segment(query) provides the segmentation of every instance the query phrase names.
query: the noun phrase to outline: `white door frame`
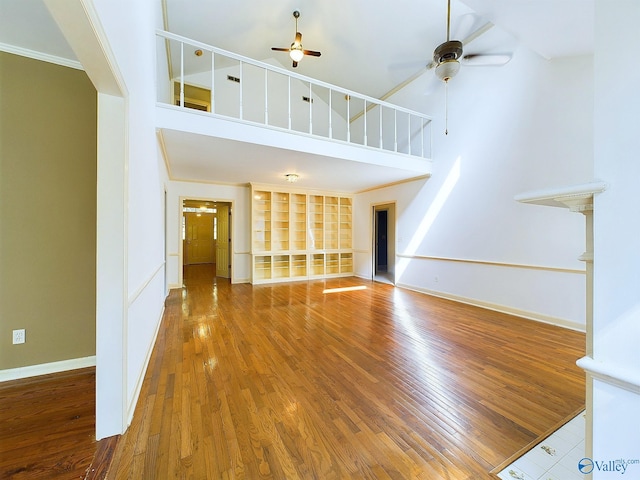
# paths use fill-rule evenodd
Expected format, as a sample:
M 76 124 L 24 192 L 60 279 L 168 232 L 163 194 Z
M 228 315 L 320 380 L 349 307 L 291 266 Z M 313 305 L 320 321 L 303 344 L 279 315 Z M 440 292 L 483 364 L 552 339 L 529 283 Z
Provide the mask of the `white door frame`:
M 395 284 L 396 245 L 396 201 L 388 201 L 371 204 L 371 210 L 372 214 L 371 221 L 371 238 L 372 242 L 371 269 L 371 275 L 372 281 L 376 276 L 376 259 L 377 249 L 376 245 L 377 239 L 377 212 L 382 211 L 388 211 L 387 222 L 387 271 L 393 278 L 392 282 Z
M 184 248 L 182 234 L 183 209 L 185 200 L 199 201 L 203 201 L 229 204 L 230 211 L 234 211 L 234 200 L 186 195 L 188 196 L 179 196 L 178 223 L 178 236 L 179 240 L 178 245 L 179 249 L 178 256 L 178 284 L 182 287 L 184 279 L 183 277 L 184 261 Z M 230 279 L 233 284 L 233 277 L 232 273 L 234 264 L 233 259 L 233 255 L 234 231 L 234 215 L 232 215 L 231 222 L 229 226 L 229 233 L 231 238 L 229 259 L 231 265 L 230 272 Z

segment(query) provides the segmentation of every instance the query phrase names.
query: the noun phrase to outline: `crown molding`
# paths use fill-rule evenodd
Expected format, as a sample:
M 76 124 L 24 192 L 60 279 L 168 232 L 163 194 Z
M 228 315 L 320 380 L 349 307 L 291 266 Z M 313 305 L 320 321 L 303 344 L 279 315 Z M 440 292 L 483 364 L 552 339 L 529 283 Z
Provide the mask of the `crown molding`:
M 66 67 L 73 68 L 79 70 L 84 70 L 80 62 L 73 60 L 44 53 L 3 43 L 0 43 L 0 50 L 9 53 L 37 60 L 55 64 Z

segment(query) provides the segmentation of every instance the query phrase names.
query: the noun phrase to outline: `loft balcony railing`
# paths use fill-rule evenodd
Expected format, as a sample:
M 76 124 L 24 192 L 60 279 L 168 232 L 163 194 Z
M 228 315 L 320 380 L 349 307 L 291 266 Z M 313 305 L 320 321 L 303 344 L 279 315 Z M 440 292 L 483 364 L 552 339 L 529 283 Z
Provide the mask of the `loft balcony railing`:
M 416 157 L 431 158 L 431 118 L 427 115 L 292 72 L 280 67 L 261 62 L 164 31 L 157 31 L 158 102 L 188 109 L 194 109 L 256 125 L 283 130 Z

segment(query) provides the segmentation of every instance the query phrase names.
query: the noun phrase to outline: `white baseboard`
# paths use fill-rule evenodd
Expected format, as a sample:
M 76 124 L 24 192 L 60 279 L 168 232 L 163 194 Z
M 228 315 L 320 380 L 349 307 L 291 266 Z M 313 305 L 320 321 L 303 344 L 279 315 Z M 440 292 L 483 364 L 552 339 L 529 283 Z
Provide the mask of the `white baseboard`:
M 0 382 L 22 379 L 37 376 L 55 373 L 96 366 L 96 355 L 87 357 L 66 360 L 42 364 L 21 367 L 10 369 L 0 370 Z
M 421 293 L 483 308 L 523 318 L 553 325 L 581 332 L 586 332 L 586 326 L 577 322 L 529 311 L 483 301 L 476 299 L 469 298 L 443 292 L 440 292 L 402 283 L 398 283 L 396 286 Z

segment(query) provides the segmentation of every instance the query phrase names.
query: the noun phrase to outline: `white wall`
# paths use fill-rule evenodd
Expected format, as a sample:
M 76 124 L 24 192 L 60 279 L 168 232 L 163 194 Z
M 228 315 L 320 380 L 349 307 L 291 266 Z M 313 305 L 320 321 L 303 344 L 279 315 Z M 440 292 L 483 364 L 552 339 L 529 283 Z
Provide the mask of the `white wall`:
M 241 186 L 206 184 L 172 181 L 168 184 L 167 207 L 167 282 L 169 288 L 180 288 L 182 284 L 182 271 L 181 204 L 184 199 L 210 200 L 222 202 L 230 202 L 232 206 L 232 223 L 231 227 L 232 247 L 232 283 L 245 283 L 251 280 L 250 233 L 250 186 Z
M 577 259 L 585 250 L 584 218 L 566 210 L 518 204 L 513 196 L 530 190 L 583 183 L 593 180 L 592 158 L 593 84 L 591 56 L 549 62 L 521 47 L 509 64 L 500 68 L 463 68 L 449 87 L 449 135 L 444 135 L 444 86 L 427 96 L 421 95 L 428 78 L 422 77 L 390 100 L 426 112 L 434 116 L 433 140 L 434 162 L 432 178 L 358 195 L 354 203 L 355 217 L 370 223 L 371 204 L 397 200 L 397 250 L 396 281 L 401 285 L 576 328 L 584 328 L 585 306 L 585 267 Z M 357 225 L 355 239 L 357 274 L 370 277 L 370 225 Z
M 611 51 L 618 45 L 626 45 L 630 52 L 640 48 L 640 4 L 634 0 L 605 1 L 596 0 L 595 99 L 595 174 L 608 184 L 607 190 L 594 198 L 594 285 L 593 356 L 586 364 L 591 374 L 587 381 L 593 380 L 593 460 L 601 462 L 620 459 L 639 461 L 628 466 L 625 478 L 640 478 L 640 329 L 640 255 L 638 249 L 640 234 L 640 204 L 638 194 L 640 136 L 637 131 L 640 120 L 640 67 L 632 62 L 622 75 L 611 76 Z M 593 473 L 593 479 L 619 478 L 620 472 L 609 472 L 596 468 Z

